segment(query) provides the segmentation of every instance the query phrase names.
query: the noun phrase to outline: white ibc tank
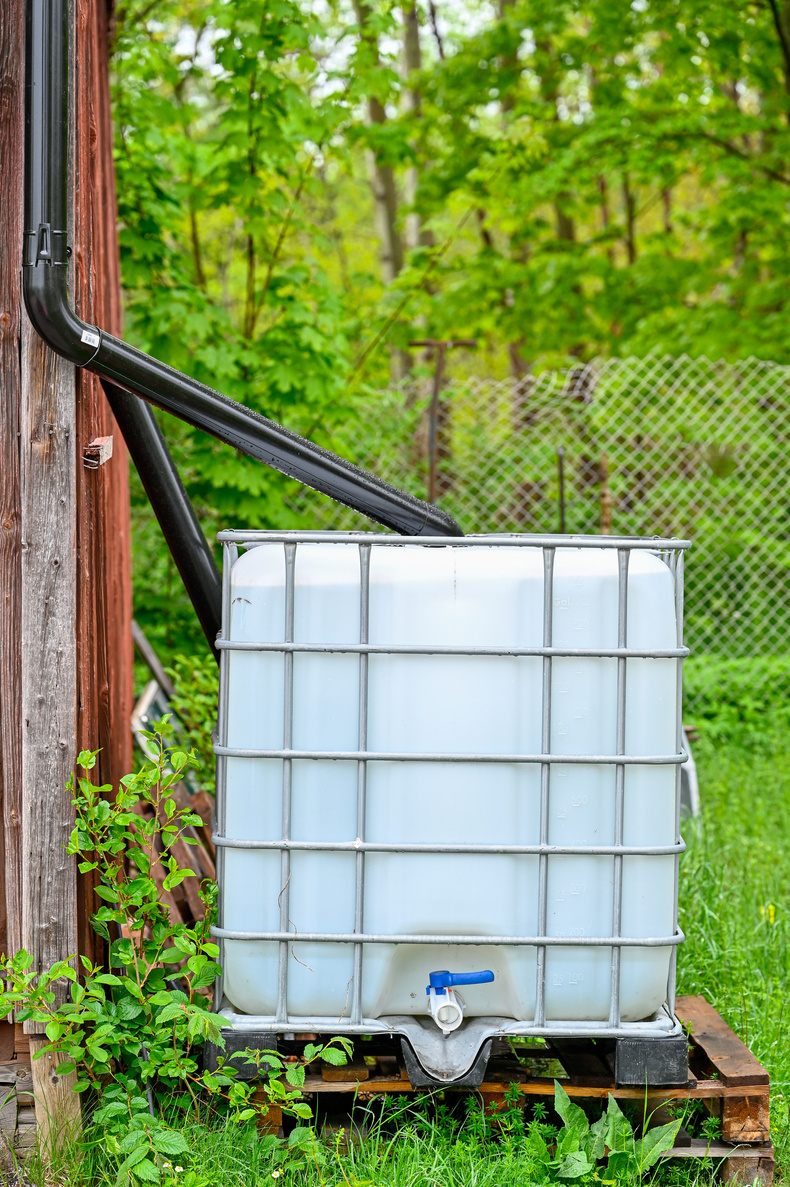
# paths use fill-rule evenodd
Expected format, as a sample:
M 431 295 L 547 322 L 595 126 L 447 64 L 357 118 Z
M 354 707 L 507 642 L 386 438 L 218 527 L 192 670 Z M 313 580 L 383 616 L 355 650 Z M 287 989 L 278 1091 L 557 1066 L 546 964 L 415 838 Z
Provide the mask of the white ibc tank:
M 544 644 L 544 560 L 541 546 L 454 546 L 408 545 L 370 548 L 370 644 L 534 648 Z M 373 752 L 538 755 L 542 753 L 543 660 L 540 656 L 372 654 L 369 659 L 367 750 Z M 384 935 L 533 936 L 538 934 L 539 855 L 367 852 L 364 879 L 364 933 Z M 367 763 L 366 841 L 535 845 L 541 841 L 541 764 L 373 761 Z M 536 1010 L 536 946 L 368 943 L 364 946 L 361 1001 L 363 1017 L 426 1014 L 425 990 L 431 970 L 491 969 L 495 981 L 463 989 L 466 1014 L 531 1020 Z M 299 934 L 354 932 L 356 854 L 298 851 L 292 852 L 287 907 L 294 938 L 288 957 L 288 1015 L 349 1019 L 354 945 L 299 941 Z M 328 541 L 298 544 L 295 563 L 294 642 L 309 644 L 356 644 L 360 638 L 360 556 L 358 543 Z M 571 547 L 557 547 L 553 569 L 553 647 L 612 649 L 618 646 L 618 554 L 615 547 Z M 617 754 L 617 658 L 562 657 L 551 660 L 550 753 L 586 757 Z M 359 655 L 296 653 L 293 658 L 293 750 L 355 751 L 359 740 Z M 574 938 L 612 936 L 614 856 L 565 854 L 548 856 L 546 935 Z M 231 651 L 228 658 L 227 747 L 278 750 L 284 738 L 284 654 Z M 615 839 L 616 767 L 551 763 L 547 836 L 549 845 L 614 845 Z M 291 837 L 303 841 L 353 841 L 357 836 L 357 761 L 301 758 L 292 764 Z M 234 563 L 231 576 L 229 640 L 278 643 L 285 639 L 285 560 L 282 540 L 253 546 Z M 677 658 L 627 659 L 624 753 L 629 756 L 674 755 L 677 744 Z M 610 1015 L 612 948 L 575 945 L 546 948 L 545 1019 L 606 1022 Z M 221 926 L 229 931 L 276 932 L 280 929 L 281 859 L 278 850 L 247 850 L 225 848 Z M 223 835 L 240 841 L 281 839 L 283 759 L 228 757 Z M 627 583 L 627 647 L 669 650 L 677 647 L 674 576 L 662 557 L 643 549 L 630 553 Z M 677 839 L 674 765 L 626 765 L 622 841 L 625 846 L 672 846 Z M 675 858 L 670 854 L 623 858 L 622 937 L 668 937 L 673 935 Z M 272 1016 L 277 1003 L 278 942 L 225 940 L 223 991 L 237 1012 Z M 649 1018 L 665 1001 L 671 947 L 623 948 L 619 1013 L 623 1022 Z

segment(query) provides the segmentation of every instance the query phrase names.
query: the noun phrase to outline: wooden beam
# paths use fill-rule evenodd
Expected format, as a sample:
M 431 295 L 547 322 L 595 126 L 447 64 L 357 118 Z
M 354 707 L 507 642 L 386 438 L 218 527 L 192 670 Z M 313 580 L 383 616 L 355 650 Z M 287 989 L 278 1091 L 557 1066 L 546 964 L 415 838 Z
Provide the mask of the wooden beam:
M 70 791 L 65 790 L 76 752 L 76 513 L 75 390 L 74 367 L 55 355 L 38 337 L 23 314 L 21 449 L 22 531 L 21 643 L 22 659 L 22 941 L 38 970 L 77 952 L 77 894 L 75 861 L 64 851 L 74 822 Z M 41 1027 L 26 1022 L 28 1033 L 37 1033 Z
M 100 750 L 95 781 L 116 786 L 132 765 L 133 662 L 130 523 L 127 451 L 96 376 L 79 370 L 76 379 L 76 427 L 78 458 L 96 438 L 113 437 L 112 458 L 97 470 L 78 465 L 77 490 L 78 605 L 77 618 L 78 748 Z M 76 308 L 86 320 L 119 335 L 123 332 L 108 68 L 108 23 L 113 5 L 95 0 L 74 0 L 72 94 L 73 168 L 76 179 L 74 242 L 74 293 Z M 91 927 L 90 918 L 100 903 L 93 894 L 94 881 L 89 874 L 78 881 L 78 924 L 80 951 L 100 963 L 104 951 Z
M 14 953 L 21 945 L 22 854 L 21 849 L 21 660 L 19 642 L 21 607 L 20 408 L 21 404 L 20 317 L 21 302 L 20 283 L 22 226 L 24 117 L 23 102 L 24 9 L 21 0 L 0 4 L 0 175 L 4 180 L 3 213 L 0 227 L 0 483 L 0 795 L 2 799 L 2 859 L 0 865 L 2 924 L 0 928 L 0 951 Z

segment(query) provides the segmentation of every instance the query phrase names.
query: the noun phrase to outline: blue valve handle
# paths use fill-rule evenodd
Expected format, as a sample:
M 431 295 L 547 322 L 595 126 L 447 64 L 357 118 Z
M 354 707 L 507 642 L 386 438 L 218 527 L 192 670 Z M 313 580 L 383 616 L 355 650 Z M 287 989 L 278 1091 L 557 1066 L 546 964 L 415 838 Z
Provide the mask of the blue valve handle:
M 451 973 L 446 970 L 429 973 L 429 985 L 426 989 L 426 994 L 433 990 L 438 994 L 444 994 L 445 990 L 454 986 L 493 982 L 495 978 L 493 972 L 489 970 L 465 973 Z

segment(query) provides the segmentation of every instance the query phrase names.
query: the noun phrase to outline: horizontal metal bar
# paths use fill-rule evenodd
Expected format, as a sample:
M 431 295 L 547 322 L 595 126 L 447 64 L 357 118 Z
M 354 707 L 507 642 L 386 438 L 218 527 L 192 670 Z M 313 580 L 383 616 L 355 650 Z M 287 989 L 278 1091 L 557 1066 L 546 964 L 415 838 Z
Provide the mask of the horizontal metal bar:
M 222 1013 L 227 1018 L 228 1028 L 239 1034 L 260 1032 L 279 1033 L 302 1033 L 307 1032 L 353 1034 L 377 1034 L 396 1035 L 402 1033 L 397 1026 L 380 1019 L 363 1019 L 357 1024 L 335 1018 L 316 1016 L 293 1016 L 285 1023 L 277 1021 L 274 1016 L 240 1015 L 223 1006 Z M 549 1020 L 541 1027 L 532 1022 L 515 1022 L 499 1027 L 495 1033 L 517 1037 L 558 1037 L 593 1034 L 597 1037 L 604 1038 L 665 1036 L 680 1032 L 680 1026 L 667 1013 L 658 1018 L 636 1023 L 621 1023 L 620 1028 L 613 1028 L 606 1022 L 586 1021 L 582 1022 Z
M 609 658 L 616 659 L 642 658 L 653 659 L 684 658 L 690 654 L 689 649 L 684 647 L 669 649 L 541 647 L 485 647 L 441 645 L 378 644 L 320 644 L 242 641 L 229 639 L 216 639 L 214 646 L 219 650 L 268 653 L 330 654 L 376 654 L 395 655 L 527 657 Z
M 625 856 L 651 856 L 672 855 L 686 851 L 685 842 L 660 846 L 600 845 L 526 845 L 443 843 L 375 842 L 356 840 L 350 842 L 275 840 L 251 840 L 227 838 L 214 834 L 211 839 L 215 846 L 241 850 L 281 850 L 349 853 L 374 852 L 401 854 L 432 854 L 553 855 Z
M 433 536 L 421 535 L 418 540 L 383 533 L 299 531 L 288 532 L 250 531 L 227 529 L 217 534 L 218 541 L 235 543 L 239 545 L 267 543 L 369 543 L 376 546 L 407 546 L 416 542 L 419 547 L 439 546 L 444 547 L 555 547 L 564 549 L 587 548 L 625 548 L 655 551 L 686 550 L 691 547 L 691 541 L 680 539 L 605 536 L 539 535 L 520 534 L 506 535 L 469 535 L 462 537 Z
M 329 761 L 356 761 L 500 764 L 533 764 L 552 763 L 560 765 L 672 765 L 686 762 L 689 756 L 684 752 L 672 755 L 570 755 L 548 754 L 484 754 L 384 752 L 364 751 L 331 751 L 240 748 L 214 745 L 214 755 L 241 758 L 246 758 Z
M 281 941 L 318 943 L 379 944 L 462 945 L 466 946 L 497 945 L 577 947 L 659 947 L 674 946 L 682 943 L 684 936 L 679 930 L 674 937 L 643 937 L 635 938 L 613 937 L 515 936 L 393 934 L 359 933 L 303 933 L 276 931 L 267 932 L 243 931 L 212 926 L 211 934 L 226 940 L 257 941 Z

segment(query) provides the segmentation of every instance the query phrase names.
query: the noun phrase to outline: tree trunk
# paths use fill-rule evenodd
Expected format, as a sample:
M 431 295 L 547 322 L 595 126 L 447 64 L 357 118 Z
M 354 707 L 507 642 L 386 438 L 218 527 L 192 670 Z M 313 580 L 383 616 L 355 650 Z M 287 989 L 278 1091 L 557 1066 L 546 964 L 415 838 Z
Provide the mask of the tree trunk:
M 398 197 L 394 170 L 384 159 L 378 150 L 371 148 L 367 154 L 374 204 L 374 219 L 380 247 L 380 259 L 383 281 L 388 286 L 396 279 L 403 267 L 403 248 L 398 227 Z M 370 25 L 371 8 L 365 0 L 354 0 L 354 8 L 358 24 L 361 47 L 366 51 L 369 67 L 380 65 L 378 40 Z M 391 353 L 391 377 L 395 383 L 405 378 L 410 369 L 410 358 L 407 352 L 395 348 Z M 386 110 L 377 95 L 369 94 L 367 102 L 367 124 L 382 127 L 387 121 Z
M 420 115 L 421 95 L 414 82 L 414 74 L 421 69 L 422 61 L 420 38 L 419 14 L 415 0 L 407 0 L 402 9 L 403 21 L 403 67 L 406 84 L 404 91 L 404 109 L 414 120 Z M 404 185 L 404 196 L 406 204 L 410 209 L 405 222 L 405 241 L 408 249 L 413 250 L 427 242 L 422 232 L 420 215 L 415 209 L 419 180 L 419 171 L 416 164 L 411 164 L 406 171 Z
M 630 180 L 628 174 L 624 172 L 622 184 L 622 190 L 626 224 L 626 244 L 628 261 L 629 265 L 633 265 L 637 257 L 637 252 L 635 228 L 635 215 L 636 199 L 630 185 Z
M 393 168 L 383 160 L 380 152 L 372 148 L 368 153 L 368 160 L 375 207 L 375 217 L 380 246 L 380 255 L 383 279 L 387 285 L 393 282 L 401 271 L 403 263 L 402 245 L 397 225 L 398 207 L 397 189 Z M 371 66 L 380 64 L 378 41 L 370 26 L 371 9 L 365 0 L 354 0 L 354 6 L 360 33 L 360 39 L 368 53 Z M 385 108 L 377 96 L 370 94 L 367 101 L 367 120 L 370 125 L 383 126 L 387 121 Z

